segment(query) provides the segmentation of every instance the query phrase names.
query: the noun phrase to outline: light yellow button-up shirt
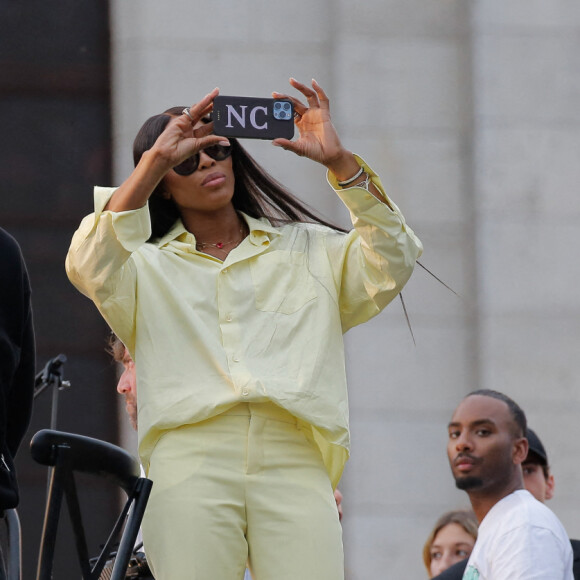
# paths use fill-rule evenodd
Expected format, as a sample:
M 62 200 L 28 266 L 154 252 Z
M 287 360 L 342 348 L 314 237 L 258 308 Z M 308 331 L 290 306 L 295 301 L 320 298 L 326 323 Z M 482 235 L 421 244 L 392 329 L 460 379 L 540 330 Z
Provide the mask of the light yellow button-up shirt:
M 379 313 L 398 294 L 410 276 L 423 247 L 391 200 L 393 210 L 360 187 L 340 189 L 331 173 L 327 178 L 350 212 L 354 229 L 347 235 L 319 225 L 295 223 L 275 227 L 266 219 L 255 219 L 243 214 L 251 233 L 223 261 L 196 250 L 195 237 L 178 221 L 162 239 L 146 244 L 151 232 L 148 208 L 115 213 L 103 210 L 114 188 L 95 188 L 95 212 L 84 219 L 73 238 L 66 262 L 67 274 L 74 285 L 95 303 L 107 322 L 127 347 L 137 364 L 139 451 L 146 470 L 151 452 L 164 431 L 210 418 L 242 402 L 256 403 L 270 401 L 292 413 L 311 433 L 321 452 L 334 487 L 338 482 L 348 456 L 349 443 L 348 412 L 343 333 Z M 361 159 L 357 158 L 386 199 L 380 180 Z

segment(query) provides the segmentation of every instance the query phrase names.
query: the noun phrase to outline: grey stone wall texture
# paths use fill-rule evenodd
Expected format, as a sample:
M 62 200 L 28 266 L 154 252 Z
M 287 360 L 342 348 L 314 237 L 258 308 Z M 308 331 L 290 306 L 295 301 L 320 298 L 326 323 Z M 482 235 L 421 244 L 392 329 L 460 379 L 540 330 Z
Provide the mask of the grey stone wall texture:
M 454 288 L 458 298 L 419 268 L 403 292 L 416 342 L 414 346 L 400 303 L 392 303 L 380 317 L 346 335 L 353 451 L 340 486 L 344 494 L 344 536 L 347 578 L 426 578 L 421 559 L 421 547 L 436 518 L 445 510 L 468 505 L 465 494 L 455 489 L 446 458 L 446 425 L 460 397 L 477 388 L 493 388 L 507 393 L 520 403 L 547 447 L 556 481 L 556 496 L 549 504 L 562 520 L 571 537 L 580 537 L 579 452 L 580 438 L 580 348 L 580 268 L 577 256 L 580 233 L 580 4 L 574 0 L 369 0 L 361 4 L 337 0 L 280 2 L 269 0 L 219 0 L 206 4 L 175 0 L 113 0 L 111 4 L 115 175 L 118 183 L 131 171 L 131 142 L 143 119 L 172 105 L 191 104 L 217 85 L 223 93 L 267 97 L 272 90 L 286 91 L 290 75 L 306 82 L 314 76 L 329 93 L 334 120 L 346 146 L 362 155 L 380 174 L 386 187 L 426 246 L 421 262 Z M 330 218 L 346 223 L 347 214 L 326 186 L 323 168 L 262 142 L 251 142 L 249 149 L 276 177 Z

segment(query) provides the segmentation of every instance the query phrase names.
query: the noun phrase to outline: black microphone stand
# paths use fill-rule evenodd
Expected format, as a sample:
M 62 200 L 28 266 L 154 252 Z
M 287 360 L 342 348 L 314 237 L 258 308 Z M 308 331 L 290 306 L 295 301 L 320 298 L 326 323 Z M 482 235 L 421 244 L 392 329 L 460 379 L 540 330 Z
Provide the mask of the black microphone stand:
M 51 418 L 50 429 L 56 430 L 58 407 L 58 392 L 71 387 L 70 381 L 63 380 L 62 372 L 64 363 L 68 360 L 64 354 L 60 354 L 48 361 L 42 371 L 37 374 L 35 378 L 34 398 L 38 397 L 43 391 L 50 387 L 52 388 L 52 395 Z
M 48 388 L 52 388 L 51 420 L 50 425 L 50 430 L 56 430 L 58 407 L 58 397 L 59 391 L 70 388 L 71 382 L 63 380 L 62 372 L 64 363 L 68 360 L 64 354 L 60 354 L 48 361 L 42 371 L 37 374 L 35 378 L 34 399 Z M 53 468 L 48 467 L 47 497 L 50 489 L 51 473 Z

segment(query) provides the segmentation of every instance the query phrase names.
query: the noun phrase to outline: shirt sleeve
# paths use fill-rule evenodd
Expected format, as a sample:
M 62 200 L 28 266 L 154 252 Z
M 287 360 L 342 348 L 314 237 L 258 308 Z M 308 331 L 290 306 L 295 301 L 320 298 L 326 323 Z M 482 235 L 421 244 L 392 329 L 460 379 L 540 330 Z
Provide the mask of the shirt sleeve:
M 340 307 L 343 332 L 366 321 L 378 313 L 398 295 L 412 274 L 417 258 L 422 254 L 422 244 L 409 226 L 397 206 L 387 196 L 378 176 L 360 157 L 355 156 L 385 199 L 384 203 L 361 187 L 340 188 L 335 177 L 328 172 L 328 181 L 349 211 L 354 229 L 345 236 L 328 236 L 327 248 L 335 270 L 335 278 L 339 285 Z
M 131 255 L 148 240 L 151 234 L 151 224 L 147 205 L 135 210 L 120 212 L 104 211 L 105 206 L 116 189 L 96 187 L 94 195 L 95 211 L 83 219 L 71 242 L 65 265 L 68 277 L 75 287 L 94 302 L 103 316 L 108 321 L 115 319 L 115 331 L 127 347 L 132 350 L 134 339 L 134 326 L 137 274 Z
M 571 577 L 572 563 L 571 548 L 567 545 L 563 545 L 560 539 L 549 529 L 535 526 L 525 528 L 516 528 L 501 536 L 494 551 L 494 559 L 490 563 L 490 576 L 494 578 L 507 578 L 515 580 L 542 580 L 549 578 L 566 580 Z

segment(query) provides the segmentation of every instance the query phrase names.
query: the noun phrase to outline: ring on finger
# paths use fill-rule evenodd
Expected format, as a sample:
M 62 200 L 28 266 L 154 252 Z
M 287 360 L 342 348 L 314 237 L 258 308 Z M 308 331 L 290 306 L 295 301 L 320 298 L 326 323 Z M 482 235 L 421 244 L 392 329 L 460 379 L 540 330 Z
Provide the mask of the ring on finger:
M 190 120 L 193 124 L 194 122 L 194 120 L 190 112 L 190 109 L 188 108 L 184 108 L 182 112 L 182 114 L 187 116 Z

